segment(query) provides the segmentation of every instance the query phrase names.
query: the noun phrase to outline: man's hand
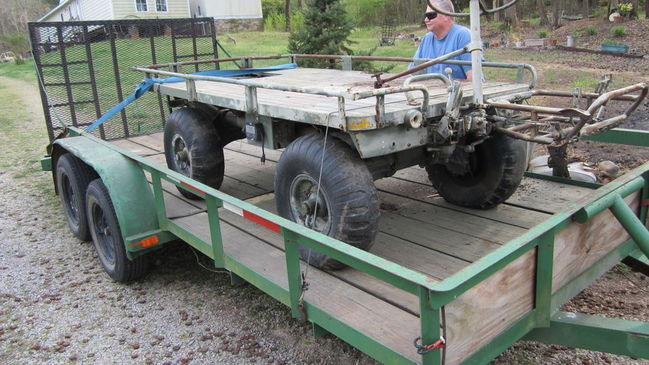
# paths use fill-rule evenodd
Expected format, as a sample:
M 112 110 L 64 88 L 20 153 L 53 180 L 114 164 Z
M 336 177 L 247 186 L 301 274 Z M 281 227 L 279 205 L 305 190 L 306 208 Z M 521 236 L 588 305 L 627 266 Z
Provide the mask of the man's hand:
M 465 72 L 466 76 L 466 80 L 469 81 L 471 81 L 473 77 L 472 70 L 469 70 Z

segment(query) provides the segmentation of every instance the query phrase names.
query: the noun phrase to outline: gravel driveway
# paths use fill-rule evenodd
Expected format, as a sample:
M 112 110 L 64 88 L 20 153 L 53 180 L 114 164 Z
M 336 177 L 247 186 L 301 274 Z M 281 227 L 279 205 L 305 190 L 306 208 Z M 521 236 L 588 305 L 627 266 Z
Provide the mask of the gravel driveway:
M 140 282 L 128 285 L 113 283 L 102 270 L 91 243 L 80 242 L 70 234 L 52 187 L 50 175 L 40 171 L 38 161 L 47 142 L 40 109 L 40 101 L 36 88 L 22 81 L 0 78 L 0 91 L 5 101 L 0 103 L 0 153 L 0 183 L 3 188 L 0 197 L 0 364 L 83 363 L 112 364 L 211 364 L 216 363 L 239 364 L 259 363 L 288 364 L 374 364 L 373 360 L 339 340 L 331 337 L 315 338 L 308 335 L 310 327 L 292 319 L 288 309 L 250 285 L 232 287 L 226 274 L 206 270 L 211 266 L 184 244 L 173 244 L 155 253 L 150 273 Z M 520 343 L 500 357 L 495 363 L 582 363 L 586 364 L 643 363 L 629 358 L 530 343 Z M 649 311 L 645 295 L 637 310 L 645 315 Z M 624 280 L 622 276 L 614 277 L 618 281 Z

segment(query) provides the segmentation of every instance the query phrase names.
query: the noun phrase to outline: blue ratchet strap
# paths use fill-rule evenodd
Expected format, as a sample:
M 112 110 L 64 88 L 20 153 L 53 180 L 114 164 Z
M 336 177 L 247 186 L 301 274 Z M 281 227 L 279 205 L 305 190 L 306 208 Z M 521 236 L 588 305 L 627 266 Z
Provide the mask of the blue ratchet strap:
M 173 83 L 186 81 L 184 77 L 170 77 L 168 78 L 145 78 L 141 83 L 136 86 L 135 91 L 121 102 L 116 105 L 94 122 L 86 128 L 86 132 L 91 132 L 97 127 L 105 122 L 153 87 L 154 84 L 161 83 Z M 254 68 L 234 70 L 218 70 L 204 71 L 193 73 L 190 75 L 225 77 L 233 77 L 249 75 L 267 71 L 275 71 L 296 68 L 298 64 L 292 63 L 280 65 L 258 68 Z

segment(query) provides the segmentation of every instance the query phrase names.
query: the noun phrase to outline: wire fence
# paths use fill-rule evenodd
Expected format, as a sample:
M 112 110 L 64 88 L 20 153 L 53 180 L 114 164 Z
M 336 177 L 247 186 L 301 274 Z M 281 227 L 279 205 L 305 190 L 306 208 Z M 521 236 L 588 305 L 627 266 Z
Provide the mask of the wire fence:
M 29 23 L 29 31 L 36 68 L 39 78 L 42 103 L 50 141 L 66 126 L 84 127 L 89 125 L 104 113 L 127 97 L 142 80 L 143 74 L 130 70 L 134 66 L 204 59 L 218 58 L 216 33 L 213 18 L 190 18 L 186 19 L 167 19 Z M 165 120 L 169 112 L 166 99 L 152 94 L 136 101 L 93 132 L 102 139 L 109 140 L 156 132 L 163 129 Z M 218 68 L 218 64 L 211 63 L 194 66 L 196 71 Z

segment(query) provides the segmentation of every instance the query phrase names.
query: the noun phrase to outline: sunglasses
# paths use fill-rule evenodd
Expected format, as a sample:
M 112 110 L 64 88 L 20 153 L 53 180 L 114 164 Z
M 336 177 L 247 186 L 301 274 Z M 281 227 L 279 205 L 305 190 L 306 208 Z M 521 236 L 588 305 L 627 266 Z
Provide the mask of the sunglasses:
M 438 13 L 433 11 L 434 12 L 427 12 L 424 14 L 424 18 L 430 20 L 435 19 L 437 17 Z

